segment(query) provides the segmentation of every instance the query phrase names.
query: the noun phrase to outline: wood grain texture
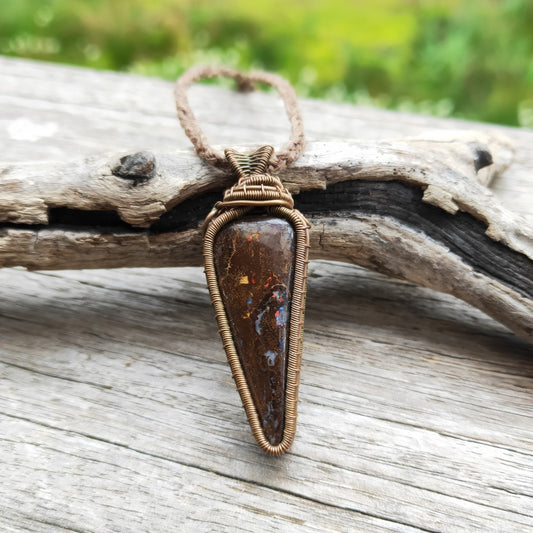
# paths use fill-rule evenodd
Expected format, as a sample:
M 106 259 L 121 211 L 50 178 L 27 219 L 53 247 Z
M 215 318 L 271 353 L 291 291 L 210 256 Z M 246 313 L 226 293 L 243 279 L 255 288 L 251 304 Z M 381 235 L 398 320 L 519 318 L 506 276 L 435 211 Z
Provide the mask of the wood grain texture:
M 317 260 L 311 263 L 297 438 L 291 452 L 283 458 L 265 457 L 252 440 L 220 343 L 201 269 L 180 268 L 29 272 L 16 268 L 0 270 L 0 448 L 1 452 L 0 527 L 2 531 L 339 531 L 533 531 L 533 355 L 530 343 L 518 339 L 487 316 L 451 296 L 388 278 L 352 265 Z M 109 149 L 128 152 L 155 147 L 163 151 L 187 146 L 174 117 L 170 84 L 158 80 L 1 58 L 0 125 L 3 161 L 80 158 Z M 306 100 L 302 104 L 308 137 L 317 140 L 386 138 L 477 125 Z M 533 157 L 527 147 L 533 139 L 530 131 L 503 129 L 518 145 L 513 166 L 494 183 L 494 191 L 504 204 L 531 221 Z M 286 126 L 261 103 L 257 125 L 266 142 L 283 142 Z M 232 138 L 249 130 L 234 122 L 229 108 L 226 129 L 206 122 L 208 135 Z M 23 118 L 41 126 L 41 137 L 31 142 Z M 256 97 L 237 98 L 234 105 L 253 111 Z M 199 87 L 192 102 L 200 112 L 202 96 L 215 89 Z

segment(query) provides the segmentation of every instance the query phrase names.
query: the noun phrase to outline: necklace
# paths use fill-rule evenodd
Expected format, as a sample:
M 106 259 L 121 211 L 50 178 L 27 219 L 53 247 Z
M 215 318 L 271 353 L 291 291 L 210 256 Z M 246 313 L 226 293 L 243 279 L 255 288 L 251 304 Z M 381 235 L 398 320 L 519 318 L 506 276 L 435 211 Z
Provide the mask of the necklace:
M 203 224 L 204 243 L 203 248 L 206 279 L 228 361 L 254 436 L 260 447 L 269 454 L 280 455 L 289 449 L 295 438 L 309 244 L 309 222 L 294 207 L 293 198 L 277 176 L 270 174 L 280 171 L 299 157 L 304 147 L 303 127 L 294 91 L 287 81 L 276 75 L 260 71 L 245 74 L 226 67 L 192 67 L 178 79 L 175 92 L 179 120 L 201 159 L 232 174 L 237 182 L 224 193 L 223 200 L 216 203 Z M 263 146 L 249 154 L 241 154 L 228 147 L 222 155 L 210 147 L 188 103 L 187 90 L 195 81 L 216 76 L 233 78 L 241 89 L 251 89 L 255 83 L 262 82 L 274 87 L 282 99 L 291 125 L 291 138 L 284 151 L 275 156 L 273 146 Z

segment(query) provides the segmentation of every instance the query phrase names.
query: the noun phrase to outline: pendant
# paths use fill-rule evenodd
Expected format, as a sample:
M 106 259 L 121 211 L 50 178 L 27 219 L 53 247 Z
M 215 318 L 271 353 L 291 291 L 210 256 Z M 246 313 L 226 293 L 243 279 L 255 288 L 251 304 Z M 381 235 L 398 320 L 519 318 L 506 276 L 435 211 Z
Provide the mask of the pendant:
M 294 440 L 296 425 L 309 243 L 309 223 L 300 212 L 295 209 L 292 197 L 279 179 L 266 173 L 269 160 L 273 153 L 273 147 L 265 146 L 248 156 L 226 149 L 226 157 L 239 180 L 234 186 L 226 191 L 222 202 L 217 203 L 204 222 L 204 256 L 206 277 L 228 361 L 254 436 L 260 447 L 269 454 L 279 455 L 287 451 Z

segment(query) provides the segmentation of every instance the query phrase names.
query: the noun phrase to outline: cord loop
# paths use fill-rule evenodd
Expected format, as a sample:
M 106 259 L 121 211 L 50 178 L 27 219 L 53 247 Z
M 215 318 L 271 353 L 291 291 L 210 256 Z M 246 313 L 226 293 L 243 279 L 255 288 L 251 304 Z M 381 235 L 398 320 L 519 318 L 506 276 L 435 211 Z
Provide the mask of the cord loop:
M 288 81 L 278 75 L 262 71 L 255 71 L 245 74 L 235 69 L 222 66 L 195 66 L 186 71 L 177 81 L 175 87 L 175 97 L 178 117 L 185 132 L 191 141 L 199 157 L 214 166 L 226 170 L 231 170 L 231 165 L 225 155 L 213 149 L 209 144 L 205 135 L 191 109 L 187 96 L 187 89 L 198 80 L 222 76 L 233 79 L 237 82 L 237 89 L 241 91 L 248 91 L 253 90 L 256 83 L 264 83 L 276 89 L 284 104 L 291 129 L 289 142 L 279 154 L 272 155 L 268 163 L 268 170 L 272 172 L 278 172 L 296 160 L 304 150 L 304 133 L 301 115 L 294 90 Z

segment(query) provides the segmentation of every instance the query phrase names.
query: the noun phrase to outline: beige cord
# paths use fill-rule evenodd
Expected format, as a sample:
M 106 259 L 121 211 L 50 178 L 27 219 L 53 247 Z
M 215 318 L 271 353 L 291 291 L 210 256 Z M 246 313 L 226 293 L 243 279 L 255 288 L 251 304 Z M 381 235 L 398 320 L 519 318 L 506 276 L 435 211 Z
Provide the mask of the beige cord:
M 187 90 L 196 81 L 220 76 L 234 79 L 237 83 L 238 90 L 252 90 L 255 83 L 264 83 L 275 88 L 283 101 L 290 124 L 291 130 L 289 142 L 282 151 L 269 161 L 269 171 L 277 172 L 294 162 L 301 154 L 304 148 L 304 135 L 302 119 L 294 90 L 288 81 L 277 75 L 262 71 L 255 71 L 245 74 L 232 68 L 220 66 L 195 66 L 186 71 L 177 81 L 175 88 L 175 97 L 178 117 L 185 132 L 191 141 L 199 157 L 217 168 L 229 170 L 231 167 L 225 155 L 216 151 L 210 146 L 191 109 L 187 96 Z

